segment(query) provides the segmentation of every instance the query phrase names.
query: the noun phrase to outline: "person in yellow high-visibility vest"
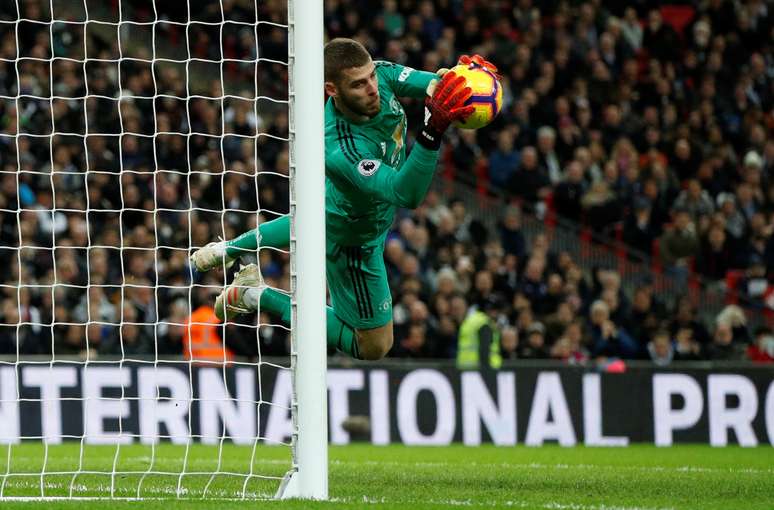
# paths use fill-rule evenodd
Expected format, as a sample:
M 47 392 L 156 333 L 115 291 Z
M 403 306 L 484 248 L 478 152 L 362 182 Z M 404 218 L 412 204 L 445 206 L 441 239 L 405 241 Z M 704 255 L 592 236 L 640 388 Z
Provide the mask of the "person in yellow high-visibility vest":
M 490 294 L 479 304 L 479 308 L 469 313 L 461 325 L 458 336 L 457 367 L 461 369 L 499 369 L 503 363 L 500 351 L 500 333 L 496 320 L 503 307 L 503 299 L 497 294 Z

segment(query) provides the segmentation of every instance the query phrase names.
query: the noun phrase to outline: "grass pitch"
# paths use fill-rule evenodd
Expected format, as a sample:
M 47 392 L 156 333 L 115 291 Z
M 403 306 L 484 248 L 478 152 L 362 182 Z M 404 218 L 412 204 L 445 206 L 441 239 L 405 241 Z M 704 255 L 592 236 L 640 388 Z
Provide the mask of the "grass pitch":
M 273 494 L 290 463 L 288 448 L 270 447 L 249 448 L 225 445 L 219 460 L 218 447 L 195 445 L 190 448 L 182 478 L 185 447 L 169 445 L 150 446 L 121 446 L 117 455 L 115 446 L 88 446 L 81 457 L 79 443 L 48 447 L 47 453 L 40 444 L 24 444 L 0 448 L 0 483 L 5 497 L 67 496 L 88 497 L 113 494 L 118 498 L 145 498 L 141 501 L 73 501 L 55 500 L 23 502 L 16 499 L 0 501 L 3 508 L 90 509 L 244 509 L 260 507 L 293 508 L 496 508 L 569 510 L 678 509 L 774 509 L 774 448 L 767 446 L 752 449 L 691 446 L 660 448 L 638 445 L 620 449 L 546 446 L 541 448 L 488 446 L 473 448 L 458 446 L 430 448 L 356 445 L 330 448 L 330 502 L 254 501 Z M 245 477 L 251 473 L 275 478 Z M 113 469 L 124 472 L 111 477 Z M 47 474 L 41 477 L 44 460 Z M 250 501 L 238 500 L 245 494 Z M 79 466 L 82 473 L 73 477 Z

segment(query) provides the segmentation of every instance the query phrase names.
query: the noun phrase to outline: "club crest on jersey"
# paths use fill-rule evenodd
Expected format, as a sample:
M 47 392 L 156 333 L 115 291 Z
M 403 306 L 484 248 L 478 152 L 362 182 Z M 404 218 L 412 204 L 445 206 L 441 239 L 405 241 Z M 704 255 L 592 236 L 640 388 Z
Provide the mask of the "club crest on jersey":
M 370 159 L 361 160 L 358 164 L 358 170 L 361 175 L 368 177 L 373 175 L 377 171 L 381 164 L 381 161 L 377 160 Z

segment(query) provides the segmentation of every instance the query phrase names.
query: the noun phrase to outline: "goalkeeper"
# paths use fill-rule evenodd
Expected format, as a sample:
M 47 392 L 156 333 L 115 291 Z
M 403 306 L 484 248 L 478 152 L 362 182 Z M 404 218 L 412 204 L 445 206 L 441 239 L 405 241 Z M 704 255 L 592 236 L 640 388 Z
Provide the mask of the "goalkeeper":
M 442 136 L 451 123 L 466 118 L 474 109 L 464 104 L 471 94 L 463 78 L 443 68 L 436 74 L 419 71 L 393 63 L 373 61 L 367 50 L 355 40 L 338 38 L 326 44 L 324 52 L 325 90 L 330 97 L 325 107 L 326 235 L 326 273 L 332 306 L 327 309 L 327 344 L 358 359 L 379 360 L 389 351 L 393 343 L 392 302 L 383 256 L 385 238 L 393 222 L 397 207 L 415 208 L 423 201 L 435 171 Z M 291 308 L 289 296 L 265 285 L 258 266 L 250 264 L 237 273 L 232 283 L 216 298 L 215 311 L 221 321 L 238 313 L 250 313 L 262 309 L 278 314 L 283 322 L 290 324 Z M 199 271 L 230 265 L 243 253 L 262 247 L 286 248 L 289 244 L 290 218 L 284 215 L 230 241 L 212 242 L 192 254 L 192 264 Z M 406 158 L 406 115 L 396 96 L 426 99 L 425 121 L 410 155 Z M 492 66 L 480 58 L 463 56 L 459 62 Z

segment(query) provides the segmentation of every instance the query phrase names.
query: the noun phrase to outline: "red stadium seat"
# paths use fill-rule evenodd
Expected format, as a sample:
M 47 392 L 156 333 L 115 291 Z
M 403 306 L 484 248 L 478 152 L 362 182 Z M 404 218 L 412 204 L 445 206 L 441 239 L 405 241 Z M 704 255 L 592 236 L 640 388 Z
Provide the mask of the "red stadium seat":
M 683 36 L 684 28 L 694 19 L 695 13 L 694 7 L 687 5 L 665 5 L 660 7 L 660 12 L 665 22 L 672 26 L 677 33 Z

